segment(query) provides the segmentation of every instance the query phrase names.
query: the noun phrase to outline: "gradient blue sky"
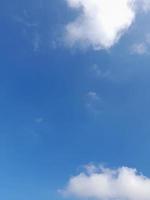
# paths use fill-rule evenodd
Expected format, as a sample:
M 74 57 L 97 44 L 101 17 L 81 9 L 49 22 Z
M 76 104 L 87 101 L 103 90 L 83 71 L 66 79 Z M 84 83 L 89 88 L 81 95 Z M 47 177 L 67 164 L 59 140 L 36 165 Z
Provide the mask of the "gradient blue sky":
M 146 14 L 139 15 L 134 23 L 128 31 L 114 47 L 108 50 L 104 50 L 96 51 L 92 49 L 82 50 L 79 48 L 66 48 L 61 42 L 61 34 L 66 23 L 74 17 L 75 13 L 68 9 L 65 1 L 61 0 L 12 0 L 0 1 L 0 107 L 0 198 L 4 200 L 52 200 L 62 199 L 61 195 L 56 191 L 65 185 L 69 177 L 78 172 L 83 165 L 91 162 L 98 163 L 103 163 L 112 167 L 125 166 L 136 168 L 146 176 L 150 176 L 149 166 L 150 140 L 150 59 L 149 52 L 140 54 L 135 52 L 131 52 L 131 46 L 143 42 L 145 35 L 150 33 L 149 21 L 150 15 Z

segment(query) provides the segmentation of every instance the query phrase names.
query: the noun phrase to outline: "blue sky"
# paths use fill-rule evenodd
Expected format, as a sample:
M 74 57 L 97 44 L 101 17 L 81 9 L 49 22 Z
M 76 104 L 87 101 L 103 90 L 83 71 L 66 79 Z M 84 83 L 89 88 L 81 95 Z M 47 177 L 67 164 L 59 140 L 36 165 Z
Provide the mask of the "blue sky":
M 149 165 L 150 139 L 150 81 L 149 77 L 150 71 L 149 65 L 150 61 L 150 47 L 149 36 L 150 32 L 149 21 L 150 16 L 149 12 L 140 12 L 115 44 L 102 43 L 102 39 L 98 40 L 99 49 L 95 49 L 91 44 L 91 39 L 84 47 L 77 44 L 71 46 L 63 39 L 66 25 L 74 20 L 80 14 L 68 6 L 64 0 L 31 0 L 13 1 L 1 1 L 0 12 L 0 101 L 0 198 L 4 200 L 34 200 L 65 199 L 57 190 L 64 188 L 70 178 L 80 173 L 84 165 L 91 163 L 107 165 L 110 169 L 125 166 L 131 169 L 135 168 L 147 177 L 150 177 Z M 81 39 L 78 43 L 85 43 Z M 71 196 L 69 200 L 75 198 Z M 134 200 L 129 197 L 128 200 Z

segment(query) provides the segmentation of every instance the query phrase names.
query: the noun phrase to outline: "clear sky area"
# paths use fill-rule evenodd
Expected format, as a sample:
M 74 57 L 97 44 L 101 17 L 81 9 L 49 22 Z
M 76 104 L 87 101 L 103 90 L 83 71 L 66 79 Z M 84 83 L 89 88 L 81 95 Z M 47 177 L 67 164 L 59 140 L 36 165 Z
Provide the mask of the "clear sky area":
M 149 157 L 150 151 L 150 0 L 144 0 L 12 0 L 0 0 L 0 200 L 88 200 L 150 200 L 150 161 Z

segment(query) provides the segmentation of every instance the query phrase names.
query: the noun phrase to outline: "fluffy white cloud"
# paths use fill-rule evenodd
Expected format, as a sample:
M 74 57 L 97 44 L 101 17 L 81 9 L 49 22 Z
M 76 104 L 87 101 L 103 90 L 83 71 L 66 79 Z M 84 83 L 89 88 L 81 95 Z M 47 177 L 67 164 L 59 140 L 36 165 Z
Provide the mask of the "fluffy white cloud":
M 83 47 L 87 47 L 91 46 L 95 49 L 107 49 L 113 46 L 120 38 L 125 31 L 130 27 L 134 20 L 138 9 L 143 10 L 149 10 L 150 6 L 150 0 L 66 0 L 70 8 L 78 10 L 78 17 L 73 21 L 66 25 L 66 30 L 65 39 L 68 45 L 72 46 L 78 44 Z
M 115 170 L 110 169 L 106 168 L 98 168 L 92 165 L 93 166 L 88 166 L 85 172 L 71 178 L 65 190 L 62 191 L 64 195 L 87 199 L 89 198 L 103 200 L 150 200 L 150 178 L 145 177 L 137 172 L 135 169 L 130 168 L 126 167 L 122 167 Z

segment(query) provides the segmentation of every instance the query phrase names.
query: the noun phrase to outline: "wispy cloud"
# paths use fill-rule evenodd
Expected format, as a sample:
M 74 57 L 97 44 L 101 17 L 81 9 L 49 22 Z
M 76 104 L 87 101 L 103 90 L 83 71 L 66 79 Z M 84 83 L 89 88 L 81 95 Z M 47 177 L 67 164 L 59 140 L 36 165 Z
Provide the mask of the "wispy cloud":
M 146 35 L 143 41 L 141 42 L 133 43 L 135 44 L 131 45 L 130 50 L 131 54 L 136 54 L 140 55 L 149 54 L 150 50 L 150 34 L 146 34 Z
M 33 20 L 28 11 L 27 10 L 23 10 L 25 11 L 21 14 L 23 15 L 16 15 L 13 17 L 14 21 L 20 25 L 22 33 L 23 33 L 24 38 L 26 38 L 28 42 L 29 41 L 31 45 L 33 50 L 35 53 L 39 51 L 41 46 L 42 41 L 41 39 L 41 35 L 39 29 L 40 29 L 40 25 L 38 21 Z
M 89 91 L 86 95 L 86 108 L 90 111 L 94 113 L 98 113 L 102 111 L 102 101 L 103 103 L 102 99 L 99 94 L 94 91 Z
M 45 121 L 44 118 L 40 117 L 39 117 L 35 119 L 35 122 L 38 124 L 40 124 L 44 122 Z
M 98 64 L 93 64 L 90 68 L 90 72 L 96 77 L 100 79 L 104 79 L 109 77 L 111 73 L 111 71 L 110 70 L 105 68 L 106 69 L 102 69 Z
M 98 167 L 91 165 L 91 168 L 89 165 L 84 172 L 83 172 L 78 175 L 71 178 L 70 179 L 65 189 L 61 191 L 63 195 L 70 196 L 87 199 L 89 198 L 93 199 L 106 200 L 148 200 L 150 199 L 150 178 L 146 177 L 139 173 L 138 173 L 136 169 L 134 169 L 126 167 L 121 167 L 117 169 L 114 170 L 114 169 Z
M 148 0 L 140 0 L 140 1 L 142 4 L 142 9 L 146 12 L 148 12 L 150 9 L 150 1 Z
M 40 34 L 37 32 L 35 32 L 33 36 L 33 41 L 32 42 L 33 46 L 33 50 L 34 52 L 38 52 L 40 48 L 41 42 Z
M 147 54 L 148 53 L 148 49 L 146 44 L 144 43 L 136 43 L 132 45 L 131 48 L 131 52 L 132 54 L 136 54 L 140 55 Z

